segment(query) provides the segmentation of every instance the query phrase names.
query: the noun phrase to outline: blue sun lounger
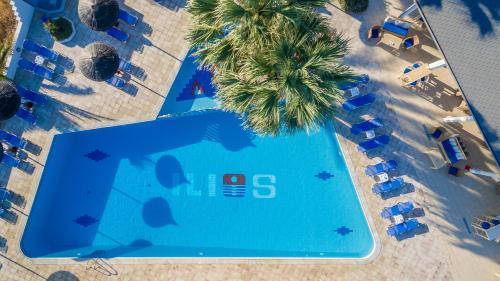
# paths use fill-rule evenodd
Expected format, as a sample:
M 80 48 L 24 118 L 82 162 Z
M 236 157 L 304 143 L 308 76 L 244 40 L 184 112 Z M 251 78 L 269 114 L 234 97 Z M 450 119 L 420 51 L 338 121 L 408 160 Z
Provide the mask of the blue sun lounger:
M 365 174 L 368 176 L 372 176 L 391 171 L 396 169 L 398 165 L 396 161 L 394 160 L 390 160 L 386 162 L 382 162 L 374 165 L 368 165 L 365 170 Z
M 21 138 L 13 134 L 0 129 L 0 140 L 5 142 L 15 147 L 17 147 L 23 149 L 25 148 L 27 144 L 27 140 Z
M 123 43 L 125 43 L 128 41 L 129 35 L 125 32 L 115 27 L 112 27 L 107 30 L 106 31 L 107 34 L 114 38 Z
M 5 166 L 14 167 L 18 167 L 20 163 L 20 159 L 12 156 L 8 154 L 5 153 L 4 152 L 1 160 L 0 163 L 7 165 Z
M 18 65 L 20 68 L 35 74 L 36 75 L 47 79 L 52 80 L 54 75 L 54 72 L 42 66 L 36 64 L 23 58 L 18 61 Z
M 120 59 L 119 67 L 119 71 L 120 70 L 124 72 L 129 73 L 132 71 L 133 65 L 129 62 L 123 59 Z
M 420 224 L 417 219 L 413 218 L 411 218 L 399 224 L 389 226 L 387 230 L 387 234 L 390 236 L 398 236 L 414 230 L 418 228 Z
M 36 92 L 30 90 L 18 85 L 16 85 L 16 88 L 21 96 L 24 98 L 29 100 L 39 105 L 43 105 L 47 102 L 46 97 Z
M 379 118 L 375 118 L 373 119 L 367 120 L 357 124 L 352 125 L 351 130 L 350 128 L 351 133 L 356 135 L 361 133 L 364 132 L 376 129 L 383 126 L 383 121 Z
M 402 215 L 410 213 L 414 208 L 413 203 L 409 201 L 407 202 L 400 202 L 393 206 L 384 208 L 381 213 L 381 217 L 384 218 L 388 219 L 394 216 L 398 215 Z
M 381 136 L 376 136 L 375 138 L 365 141 L 359 144 L 358 144 L 357 148 L 359 152 L 365 153 L 376 148 L 380 147 L 389 143 L 389 136 L 385 135 L 379 135 Z
M 397 178 L 381 183 L 377 183 L 373 185 L 372 190 L 373 193 L 380 195 L 402 188 L 406 183 L 404 182 L 403 178 Z
M 45 58 L 55 62 L 59 59 L 60 54 L 44 46 L 38 44 L 32 41 L 25 39 L 23 42 L 23 49 L 24 49 L 39 55 Z
M 106 84 L 107 83 L 119 89 L 121 89 L 126 85 L 126 81 L 123 79 L 115 75 L 111 78 L 107 80 L 106 79 Z
M 123 21 L 129 25 L 134 26 L 136 25 L 138 21 L 138 17 L 132 14 L 126 10 L 120 8 L 119 11 L 119 19 Z
M 358 96 L 354 98 L 348 100 L 342 104 L 343 109 L 349 111 L 354 110 L 365 105 L 367 105 L 374 102 L 376 97 L 377 96 L 373 93 L 369 93 L 367 94 Z
M 4 187 L 0 187 L 0 202 L 8 200 L 10 197 L 10 192 Z
M 357 87 L 363 84 L 367 84 L 370 80 L 369 76 L 368 74 L 365 74 L 358 76 L 353 79 L 354 81 L 342 83 L 340 83 L 336 86 L 341 90 L 346 91 L 352 88 Z
M 16 113 L 17 116 L 26 121 L 30 124 L 33 125 L 36 123 L 37 117 L 27 110 L 23 108 L 19 108 L 19 109 Z

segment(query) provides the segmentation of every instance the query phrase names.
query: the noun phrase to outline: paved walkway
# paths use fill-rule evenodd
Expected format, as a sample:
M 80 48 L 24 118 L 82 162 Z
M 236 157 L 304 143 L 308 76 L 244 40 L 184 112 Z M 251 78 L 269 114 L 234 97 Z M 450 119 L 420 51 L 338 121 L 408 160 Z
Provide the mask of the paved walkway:
M 0 235 L 7 237 L 9 249 L 0 259 L 3 264 L 0 274 L 0 280 L 259 280 L 500 280 L 500 245 L 476 238 L 469 233 L 464 221 L 476 215 L 491 212 L 500 212 L 499 200 L 494 190 L 495 183 L 475 176 L 455 177 L 447 176 L 444 170 L 431 170 L 423 152 L 431 143 L 425 135 L 423 126 L 437 125 L 439 118 L 450 115 L 459 117 L 462 113 L 452 104 L 460 99 L 451 94 L 454 86 L 447 70 L 438 71 L 427 88 L 407 89 L 400 87 L 396 78 L 403 67 L 417 60 L 431 62 L 441 57 L 429 38 L 423 37 L 423 47 L 416 52 L 394 52 L 382 45 L 374 45 L 365 41 L 365 32 L 371 24 L 380 23 L 387 14 L 398 15 L 410 2 L 372 0 L 369 11 L 355 17 L 347 15 L 331 4 L 324 12 L 334 26 L 352 37 L 352 53 L 346 60 L 359 71 L 369 73 L 373 81 L 367 90 L 378 93 L 378 99 L 374 106 L 348 115 L 341 112 L 336 119 L 337 131 L 349 165 L 378 240 L 379 251 L 368 264 L 258 264 L 251 262 L 240 264 L 168 264 L 161 261 L 146 265 L 137 260 L 128 260 L 129 265 L 113 261 L 99 261 L 95 264 L 49 265 L 26 259 L 20 251 L 18 245 L 49 147 L 51 136 L 58 133 L 154 118 L 161 106 L 166 93 L 188 48 L 183 38 L 188 24 L 188 18 L 180 2 L 167 1 L 163 7 L 146 1 L 126 1 L 126 5 L 141 16 L 141 22 L 137 28 L 126 28 L 133 38 L 124 46 L 106 35 L 91 31 L 76 21 L 78 32 L 73 44 L 66 46 L 56 43 L 52 48 L 69 57 L 77 60 L 84 46 L 93 41 L 105 41 L 118 48 L 119 53 L 143 70 L 147 76 L 144 80 L 132 77 L 132 96 L 103 83 L 93 82 L 83 77 L 77 70 L 73 73 L 65 72 L 66 84 L 62 86 L 34 80 L 31 75 L 18 71 L 16 82 L 32 87 L 51 97 L 51 105 L 37 110 L 37 115 L 41 116 L 40 128 L 28 128 L 19 120 L 12 120 L 4 124 L 7 128 L 23 135 L 43 150 L 39 155 L 29 154 L 27 171 L 0 169 L 0 180 L 8 183 L 8 188 L 25 198 L 26 206 L 21 203 L 13 206 L 13 212 L 18 218 L 15 224 L 0 221 Z M 428 232 L 400 242 L 384 234 L 388 223 L 378 217 L 382 207 L 410 198 L 425 211 L 425 216 L 419 219 L 430 227 Z M 416 190 L 397 198 L 381 200 L 369 192 L 373 181 L 362 175 L 364 167 L 381 159 L 397 159 L 401 165 L 401 174 Z M 346 125 L 357 121 L 365 114 L 382 117 L 386 123 L 386 133 L 391 135 L 391 142 L 386 148 L 367 157 L 356 152 L 354 144 L 360 140 L 351 137 Z M 485 168 L 494 168 L 492 157 L 482 145 L 475 124 L 447 128 L 466 137 L 467 144 L 481 159 L 486 159 Z M 30 32 L 30 39 L 49 45 L 53 44 L 41 28 L 40 15 L 36 14 Z M 68 3 L 66 16 L 77 20 L 75 3 Z

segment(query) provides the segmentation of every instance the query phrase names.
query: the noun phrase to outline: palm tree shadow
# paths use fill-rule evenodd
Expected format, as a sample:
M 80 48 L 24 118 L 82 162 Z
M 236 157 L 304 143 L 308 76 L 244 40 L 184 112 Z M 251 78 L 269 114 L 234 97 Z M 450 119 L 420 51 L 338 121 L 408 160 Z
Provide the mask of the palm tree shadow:
M 81 128 L 81 125 L 76 120 L 112 121 L 114 121 L 114 119 L 102 116 L 63 102 L 61 101 L 51 101 L 48 103 L 53 105 L 52 107 L 48 106 L 35 112 L 39 117 L 37 123 L 37 127 L 47 131 L 53 128 L 55 128 L 62 132 L 68 132 L 75 131 Z M 26 129 L 34 129 L 34 127 L 30 127 Z
M 185 0 L 151 0 L 149 1 L 153 2 L 158 5 L 166 8 L 173 11 L 177 11 L 185 7 L 187 3 L 187 1 Z
M 43 83 L 39 87 L 44 88 L 51 91 L 56 91 L 64 94 L 85 95 L 89 95 L 94 93 L 94 90 L 90 87 L 80 87 L 77 85 L 73 84 L 69 82 L 67 82 L 62 85 L 48 84 Z

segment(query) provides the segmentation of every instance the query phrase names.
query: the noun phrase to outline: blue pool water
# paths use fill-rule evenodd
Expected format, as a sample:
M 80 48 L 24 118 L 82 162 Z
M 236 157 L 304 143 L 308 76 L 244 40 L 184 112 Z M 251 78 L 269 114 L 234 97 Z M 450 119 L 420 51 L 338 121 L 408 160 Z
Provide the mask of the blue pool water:
M 369 255 L 375 245 L 334 133 L 330 126 L 308 136 L 304 133 L 274 138 L 257 136 L 241 128 L 241 121 L 232 114 L 215 109 L 142 123 L 63 134 L 55 136 L 21 243 L 22 251 L 30 258 L 63 257 L 258 257 L 311 257 L 360 258 Z

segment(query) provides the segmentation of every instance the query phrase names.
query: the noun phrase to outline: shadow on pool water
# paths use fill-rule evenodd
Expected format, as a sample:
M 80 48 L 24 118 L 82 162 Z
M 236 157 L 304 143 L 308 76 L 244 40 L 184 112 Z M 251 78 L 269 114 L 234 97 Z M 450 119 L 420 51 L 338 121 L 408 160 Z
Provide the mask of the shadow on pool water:
M 172 213 L 172 210 L 167 200 L 161 197 L 157 197 L 150 200 L 143 204 L 142 216 L 145 223 L 151 227 L 156 228 L 162 227 L 168 225 L 177 225 Z

